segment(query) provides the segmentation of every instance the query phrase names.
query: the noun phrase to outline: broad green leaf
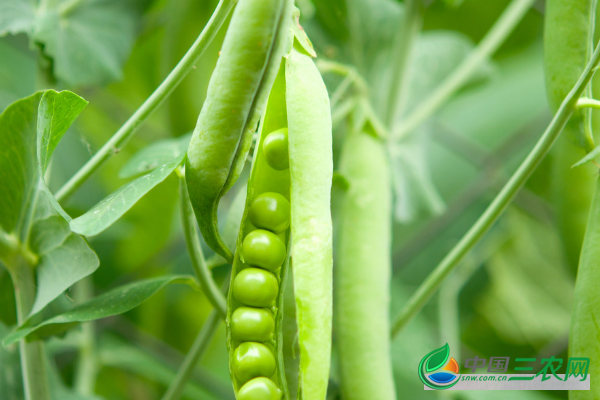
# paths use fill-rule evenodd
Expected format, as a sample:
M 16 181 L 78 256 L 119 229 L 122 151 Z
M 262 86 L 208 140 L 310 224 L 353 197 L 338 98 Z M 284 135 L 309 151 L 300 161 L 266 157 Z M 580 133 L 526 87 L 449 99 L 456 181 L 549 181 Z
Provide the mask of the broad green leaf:
M 564 262 L 560 240 L 555 229 L 550 229 L 551 225 L 537 221 L 513 208 L 503 219 L 508 241 L 486 261 L 486 268 L 489 275 L 489 287 L 484 290 L 476 303 L 475 308 L 501 338 L 512 343 L 531 346 L 539 349 L 564 337 L 568 331 L 572 306 L 574 285 L 568 273 Z
M 28 258 L 36 270 L 37 280 L 37 293 L 31 314 L 36 313 L 53 300 L 74 283 L 95 271 L 99 264 L 98 258 L 82 237 L 71 232 L 67 222 L 68 216 L 58 204 L 44 183 L 41 162 L 37 155 L 43 156 L 47 166 L 53 150 L 67 126 L 60 122 L 54 130 L 52 121 L 71 121 L 75 118 L 76 110 L 81 110 L 87 103 L 77 95 L 61 92 L 47 91 L 38 93 L 13 103 L 0 116 L 0 172 L 0 185 L 3 189 L 0 193 L 0 226 L 14 241 L 13 251 L 26 247 L 34 254 Z M 54 114 L 49 114 L 49 108 L 37 108 L 43 96 L 52 100 Z M 37 128 L 37 123 L 50 128 L 46 130 Z M 47 135 L 45 142 L 42 135 Z M 49 145 L 41 147 L 44 142 Z
M 71 230 L 77 233 L 88 236 L 92 236 L 100 233 L 109 227 L 128 211 L 141 198 L 157 185 L 166 179 L 182 162 L 184 158 L 184 153 L 174 159 L 151 172 L 123 186 L 113 193 L 109 195 L 86 213 L 70 222 Z
M 71 85 L 96 85 L 122 78 L 122 67 L 131 49 L 135 36 L 137 17 L 135 0 L 89 0 L 76 2 L 69 0 L 62 0 L 34 3 L 28 0 L 3 0 L 0 4 L 0 37 L 7 34 L 26 33 L 32 43 L 38 44 L 45 56 L 53 59 L 53 72 L 56 77 Z
M 128 178 L 149 172 L 169 162 L 175 158 L 185 153 L 189 144 L 191 137 L 191 132 L 178 138 L 171 138 L 157 141 L 144 148 L 133 155 L 121 169 L 119 173 L 119 178 Z
M 30 31 L 33 25 L 35 17 L 35 9 L 32 3 L 33 2 L 21 0 L 2 0 L 0 3 L 0 36 L 3 36 L 7 34 L 15 34 Z
M 408 89 L 405 113 L 409 113 L 412 109 L 416 107 L 432 93 L 459 65 L 471 52 L 475 47 L 470 38 L 460 32 L 439 30 L 425 32 L 420 35 L 416 42 L 408 73 L 410 77 Z M 485 62 L 470 79 L 469 83 L 482 81 L 492 75 L 493 69 L 491 62 Z
M 138 306 L 167 285 L 173 283 L 187 284 L 193 287 L 197 287 L 193 277 L 185 275 L 176 275 L 174 276 L 166 276 L 134 282 L 111 290 L 87 302 L 77 305 L 71 309 L 54 316 L 36 324 L 30 325 L 35 316 L 31 317 L 15 331 L 3 339 L 4 347 L 31 335 L 35 335 L 41 337 L 68 329 L 81 322 L 96 320 L 124 313 Z
M 434 184 L 432 178 L 429 167 L 427 155 L 429 154 L 428 148 L 430 139 L 427 133 L 422 128 L 419 136 L 413 135 L 400 143 L 392 143 L 388 148 L 390 158 L 392 177 L 392 183 L 395 195 L 394 216 L 397 221 L 407 223 L 420 216 L 429 214 L 440 215 L 445 209 L 445 203 Z
M 38 161 L 39 159 L 42 174 L 45 173 L 51 158 L 56 147 L 68 129 L 83 109 L 87 106 L 88 102 L 83 99 L 74 93 L 69 91 L 57 92 L 53 90 L 48 90 L 43 95 L 39 105 L 37 131 L 38 129 Z
M 35 91 L 35 84 L 36 62 L 34 56 L 35 53 L 22 49 L 16 48 L 9 40 L 0 38 L 0 70 L 0 111 L 4 110 L 7 106 L 19 99 L 27 96 Z M 0 19 L 3 13 L 0 9 Z
M 16 233 L 19 237 L 27 227 L 23 225 L 33 202 L 39 180 L 39 172 L 37 168 L 36 149 L 36 134 L 37 108 L 43 93 L 39 92 L 31 96 L 17 101 L 7 108 L 0 116 L 0 163 L 0 186 L 2 190 L 0 194 L 0 225 L 7 234 Z
M 445 345 L 435 350 L 430 356 L 426 363 L 426 371 L 431 372 L 436 370 L 444 366 L 449 357 L 449 353 L 450 351 L 447 342 Z

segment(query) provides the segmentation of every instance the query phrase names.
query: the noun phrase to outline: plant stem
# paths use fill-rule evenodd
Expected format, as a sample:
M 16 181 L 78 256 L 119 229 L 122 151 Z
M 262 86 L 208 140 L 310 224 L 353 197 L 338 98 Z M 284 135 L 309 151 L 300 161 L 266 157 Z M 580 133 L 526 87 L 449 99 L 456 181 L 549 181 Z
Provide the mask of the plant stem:
M 433 295 L 447 276 L 461 260 L 479 241 L 508 206 L 544 157 L 558 137 L 577 106 L 577 102 L 590 81 L 600 62 L 600 46 L 598 46 L 593 54 L 591 59 L 576 84 L 566 97 L 544 133 L 527 157 L 481 216 L 457 244 L 424 281 L 393 321 L 392 337 L 397 336 L 404 326 L 408 323 Z
M 494 53 L 505 40 L 536 0 L 513 0 L 474 50 L 470 54 L 448 77 L 445 81 L 406 118 L 393 130 L 391 139 L 396 141 L 401 139 L 428 118 L 458 90 L 462 87 L 481 65 L 485 61 Z
M 414 42 L 421 28 L 422 22 L 420 7 L 420 0 L 406 0 L 400 28 L 397 32 L 394 42 L 392 58 L 391 62 L 392 68 L 392 75 L 389 87 L 387 107 L 385 117 L 388 126 L 392 126 L 397 113 L 402 111 L 404 100 L 406 96 L 406 85 L 408 76 L 407 71 Z
M 56 199 L 60 202 L 65 200 L 75 192 L 88 178 L 126 143 L 136 131 L 139 126 L 158 108 L 183 79 L 194 67 L 194 66 L 213 39 L 237 0 L 221 0 L 211 18 L 197 39 L 180 61 L 155 91 L 144 102 L 134 113 L 89 161 L 71 177 L 55 195 Z
M 192 265 L 198 281 L 206 297 L 213 306 L 221 318 L 225 319 L 226 311 L 226 301 L 224 296 L 216 285 L 203 254 L 199 237 L 196 225 L 196 220 L 192 206 L 189 197 L 185 177 L 181 174 L 179 175 L 180 183 L 180 202 L 182 222 L 186 242 Z
M 162 398 L 162 400 L 175 400 L 179 399 L 184 389 L 187 382 L 190 378 L 196 365 L 206 350 L 220 322 L 220 318 L 217 312 L 213 309 L 210 313 L 178 371 L 176 376 L 170 385 L 167 391 Z
M 50 392 L 46 369 L 46 356 L 44 350 L 44 345 L 42 341 L 29 341 L 22 339 L 19 344 L 24 390 L 26 400 L 50 400 Z M 16 301 L 18 323 L 21 324 L 25 321 L 33 305 L 35 299 L 36 293 L 34 270 L 22 257 L 16 256 L 10 270 L 14 288 Z
M 74 386 L 77 392 L 84 395 L 89 395 L 93 394 L 98 370 L 98 366 L 95 342 L 95 326 L 93 320 L 82 324 L 81 329 L 81 342 L 79 346 L 79 359 L 75 371 Z M 78 303 L 82 303 L 93 298 L 93 282 L 90 275 L 76 284 L 75 289 L 75 298 Z

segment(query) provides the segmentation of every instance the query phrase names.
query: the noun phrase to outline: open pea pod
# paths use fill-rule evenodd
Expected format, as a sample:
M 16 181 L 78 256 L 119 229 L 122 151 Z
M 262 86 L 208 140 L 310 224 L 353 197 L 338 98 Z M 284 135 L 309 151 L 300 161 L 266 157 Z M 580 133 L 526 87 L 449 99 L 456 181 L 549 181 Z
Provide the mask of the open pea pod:
M 264 142 L 267 134 L 287 125 L 285 103 L 285 85 L 283 63 L 271 92 L 266 114 L 261 125 L 261 131 L 255 151 L 247 190 L 246 205 L 242 219 L 232 270 L 232 281 L 228 297 L 227 320 L 227 346 L 229 351 L 231 376 L 237 398 L 244 399 L 245 393 L 255 391 L 265 391 L 265 399 L 279 399 L 282 394 L 284 399 L 289 399 L 283 363 L 281 322 L 283 317 L 283 294 L 289 266 L 289 219 L 290 180 L 289 169 L 277 170 L 270 166 L 264 151 Z M 255 219 L 262 217 L 268 218 L 270 213 L 264 209 L 253 207 L 258 196 L 266 194 L 288 208 L 282 219 L 287 221 L 282 231 L 281 224 L 262 224 Z M 244 252 L 245 239 L 253 232 L 272 240 L 270 244 L 276 243 L 285 246 L 281 255 L 281 247 L 262 249 L 258 246 L 250 246 L 249 241 Z M 260 262 L 260 258 L 269 258 L 276 252 L 279 260 L 283 260 L 282 265 Z M 257 229 L 253 222 L 264 229 Z M 252 357 L 253 351 L 258 356 Z M 270 353 L 266 354 L 264 346 Z
M 288 270 L 292 269 L 300 356 L 298 398 L 303 399 L 325 399 L 329 374 L 331 343 L 332 303 L 332 226 L 330 210 L 330 199 L 332 176 L 332 144 L 329 102 L 325 86 L 311 58 L 299 46 L 291 49 L 288 59 L 283 62 L 269 98 L 254 156 L 247 192 L 246 205 L 234 257 L 227 315 L 227 343 L 230 356 L 230 371 L 238 400 L 289 398 L 284 365 L 283 304 Z
M 207 244 L 217 253 L 224 257 L 228 262 L 232 262 L 233 255 L 219 234 L 217 213 L 219 201 L 237 180 L 243 168 L 258 123 L 279 67 L 279 62 L 287 46 L 290 29 L 292 6 L 289 0 L 240 0 L 234 11 L 215 70 L 209 84 L 206 101 L 202 109 L 187 152 L 186 171 L 186 180 L 191 201 L 202 233 Z

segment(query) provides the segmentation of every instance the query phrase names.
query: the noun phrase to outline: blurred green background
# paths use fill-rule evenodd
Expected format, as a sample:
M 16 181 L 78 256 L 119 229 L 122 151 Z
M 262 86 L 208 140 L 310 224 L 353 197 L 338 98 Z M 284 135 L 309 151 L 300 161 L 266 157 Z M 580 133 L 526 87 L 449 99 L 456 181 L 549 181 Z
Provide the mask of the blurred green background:
M 393 314 L 472 224 L 534 144 L 551 118 L 545 95 L 542 46 L 544 2 L 537 2 L 495 55 L 445 106 L 406 139 L 390 148 L 395 189 L 392 304 Z M 576 265 L 577 239 L 561 237 L 558 221 L 569 217 L 557 204 L 565 193 L 555 190 L 570 176 L 555 171 L 552 154 L 539 168 L 502 219 L 460 266 L 426 308 L 393 343 L 393 359 L 398 398 L 452 397 L 486 399 L 504 398 L 504 392 L 425 392 L 417 374 L 417 364 L 426 353 L 446 342 L 461 366 L 468 356 L 535 357 L 539 359 L 552 355 L 567 358 L 567 339 Z M 148 97 L 188 49 L 210 17 L 217 3 L 213 0 L 83 0 L 84 13 L 75 13 L 56 31 L 51 21 L 36 28 L 36 34 L 0 32 L 0 109 L 36 90 L 51 88 L 72 90 L 91 102 L 57 148 L 49 187 L 55 191 L 89 158 Z M 99 369 L 96 391 L 100 398 L 119 400 L 159 399 L 211 309 L 203 294 L 181 285 L 167 287 L 131 313 L 94 323 Z M 114 226 L 89 241 L 102 262 L 90 281 L 96 294 L 131 281 L 168 273 L 192 272 L 179 220 L 177 178 L 173 175 L 149 193 Z M 321 58 L 354 66 L 370 85 L 368 95 L 376 111 L 383 100 L 381 89 L 391 37 L 397 29 L 403 3 L 390 0 L 351 0 L 361 11 L 361 19 L 352 23 L 345 0 L 296 0 L 303 13 L 301 21 Z M 509 2 L 505 0 L 426 1 L 422 29 L 410 61 L 410 92 L 406 107 L 407 112 L 424 99 L 477 44 Z M 194 128 L 224 34 L 224 27 L 195 68 L 128 144 L 63 206 L 73 217 L 81 214 L 127 181 L 116 178 L 119 170 L 136 151 L 159 139 L 184 135 Z M 185 394 L 191 399 L 231 399 L 224 331 L 221 326 Z M 63 338 L 51 340 L 50 347 L 62 385 L 71 386 L 81 332 L 78 328 Z M 9 274 L 0 270 L 0 317 L 4 330 L 16 322 Z M 565 392 L 511 392 L 514 399 L 566 398 Z M 343 118 L 334 125 L 334 149 L 337 157 L 347 124 Z M 0 367 L 8 373 L 10 360 L 16 358 L 15 347 L 0 351 Z M 244 176 L 224 200 L 220 211 L 225 217 L 228 206 L 243 183 Z M 331 95 L 343 78 L 326 72 L 325 79 Z M 2 399 L 19 399 L 19 379 L 13 379 L 14 392 L 0 393 Z M 227 276 L 226 266 L 213 270 L 219 284 Z M 571 191 L 570 196 L 589 196 L 589 187 Z M 18 1 L 0 0 L 0 14 Z M 340 107 L 355 94 L 351 89 L 336 105 Z M 48 2 L 59 7 L 62 0 Z

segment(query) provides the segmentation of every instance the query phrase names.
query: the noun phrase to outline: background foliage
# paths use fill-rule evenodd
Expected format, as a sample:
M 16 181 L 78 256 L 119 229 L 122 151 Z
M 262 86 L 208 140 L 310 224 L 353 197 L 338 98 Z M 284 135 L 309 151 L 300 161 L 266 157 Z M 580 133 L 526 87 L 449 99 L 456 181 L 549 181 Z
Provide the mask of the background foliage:
M 535 142 L 551 117 L 545 96 L 542 57 L 543 2 L 537 2 L 500 49 L 451 100 L 430 119 L 390 149 L 395 195 L 392 307 L 393 314 L 475 220 Z M 48 184 L 54 192 L 89 158 L 148 97 L 187 50 L 211 15 L 217 1 L 169 0 L 46 0 L 35 6 L 24 0 L 1 0 L 0 9 L 0 110 L 41 88 L 71 89 L 90 102 L 56 149 Z M 569 175 L 554 173 L 550 156 L 538 170 L 506 214 L 423 311 L 393 343 L 394 373 L 399 395 L 408 398 L 448 397 L 447 393 L 424 392 L 415 367 L 424 354 L 448 340 L 454 358 L 503 356 L 520 357 L 566 356 L 575 267 L 565 251 L 568 246 L 557 231 L 556 186 Z M 60 399 L 159 399 L 211 309 L 202 293 L 184 285 L 169 285 L 132 311 L 93 323 L 94 362 L 99 370 L 94 394 L 83 398 L 71 391 L 78 351 L 85 347 L 90 324 L 50 341 L 52 389 Z M 96 273 L 67 293 L 69 298 L 102 294 L 120 285 L 167 274 L 190 274 L 191 268 L 179 219 L 177 177 L 172 173 L 145 196 L 114 225 L 89 240 L 101 263 Z M 334 119 L 353 101 L 367 97 L 376 113 L 385 108 L 384 87 L 389 82 L 386 58 L 403 4 L 392 0 L 351 0 L 361 18 L 352 18 L 344 0 L 298 0 L 303 22 L 321 60 L 332 60 L 352 66 L 366 82 L 367 92 L 354 87 L 339 98 L 332 99 Z M 411 77 L 404 112 L 410 112 L 461 62 L 509 3 L 505 0 L 430 1 L 423 13 L 423 31 L 418 38 L 409 67 Z M 195 125 L 224 34 L 223 28 L 195 68 L 129 143 L 63 206 L 73 218 L 82 214 L 137 174 L 123 167 L 137 151 L 161 139 L 184 137 Z M 186 390 L 189 399 L 232 399 L 224 336 L 221 326 Z M 17 347 L 0 348 L 0 398 L 12 400 L 22 398 Z M 0 338 L 8 334 L 16 321 L 12 285 L 6 270 L 0 269 Z M 563 392 L 513 392 L 513 398 L 567 398 Z M 334 127 L 334 157 L 338 157 L 346 122 L 340 117 Z M 331 96 L 344 79 L 333 73 L 324 74 Z M 501 396 L 492 392 L 462 392 L 459 397 L 485 399 Z M 226 196 L 220 211 L 225 216 L 243 181 Z M 212 270 L 219 284 L 227 277 L 225 266 Z

